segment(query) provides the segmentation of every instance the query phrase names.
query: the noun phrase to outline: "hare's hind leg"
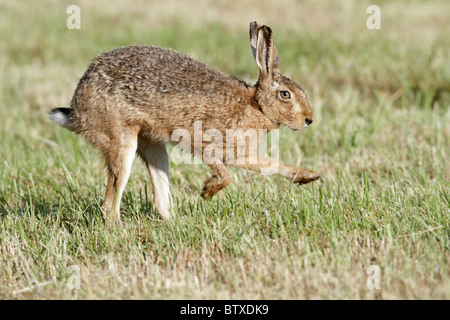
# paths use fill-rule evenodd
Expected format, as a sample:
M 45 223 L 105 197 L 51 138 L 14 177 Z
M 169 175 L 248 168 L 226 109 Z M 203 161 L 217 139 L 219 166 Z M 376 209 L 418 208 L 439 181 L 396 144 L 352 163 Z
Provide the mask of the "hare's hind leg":
M 144 138 L 140 137 L 138 143 L 138 152 L 146 164 L 148 170 L 150 175 L 154 194 L 153 201 L 153 205 L 160 216 L 165 219 L 169 219 L 173 217 L 172 210 L 172 201 L 169 186 L 169 159 L 165 144 L 163 143 L 152 142 Z
M 107 188 L 104 201 L 102 206 L 102 210 L 105 216 L 107 215 L 110 220 L 120 222 L 120 204 L 122 195 L 129 178 L 133 161 L 134 160 L 137 148 L 137 133 L 125 131 L 117 139 L 113 139 L 108 143 L 108 147 L 103 146 L 102 150 L 107 164 L 108 176 Z

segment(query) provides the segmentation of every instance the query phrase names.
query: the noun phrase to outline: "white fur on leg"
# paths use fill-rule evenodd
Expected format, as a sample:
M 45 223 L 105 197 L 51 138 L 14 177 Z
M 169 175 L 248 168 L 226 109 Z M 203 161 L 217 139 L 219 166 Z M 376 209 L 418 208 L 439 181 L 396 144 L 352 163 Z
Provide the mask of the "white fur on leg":
M 172 208 L 172 202 L 169 185 L 169 160 L 165 145 L 161 143 L 147 143 L 143 146 L 140 142 L 139 150 L 146 162 L 147 166 L 152 182 L 154 197 L 153 203 L 158 213 L 163 219 L 169 219 L 173 217 Z

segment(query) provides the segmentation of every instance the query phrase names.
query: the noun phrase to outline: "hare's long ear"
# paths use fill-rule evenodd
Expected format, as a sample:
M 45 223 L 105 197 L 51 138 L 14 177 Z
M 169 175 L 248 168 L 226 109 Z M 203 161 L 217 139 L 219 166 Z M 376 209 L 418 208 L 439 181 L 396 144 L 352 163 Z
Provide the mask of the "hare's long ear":
M 255 21 L 250 23 L 249 36 L 250 34 L 250 42 L 253 56 L 256 62 L 257 57 L 256 56 L 257 46 L 258 28 L 260 27 L 258 23 Z
M 274 63 L 273 68 L 278 70 L 279 68 L 279 56 L 278 51 L 275 45 L 273 45 L 274 51 Z
M 249 31 L 250 37 L 250 42 L 253 56 L 256 62 L 258 63 L 257 56 L 257 50 L 258 34 L 258 30 L 261 26 L 255 21 L 250 23 L 250 27 Z M 278 52 L 272 40 L 274 62 L 273 60 L 273 68 L 278 70 L 279 66 L 279 57 Z M 269 29 L 270 33 L 271 33 L 270 29 L 271 28 L 265 27 Z
M 258 28 L 258 33 L 256 49 L 256 61 L 260 69 L 260 80 L 268 79 L 267 78 L 271 80 L 273 77 L 274 68 L 275 52 L 274 48 L 272 32 L 270 28 L 266 26 L 261 26 L 263 27 Z

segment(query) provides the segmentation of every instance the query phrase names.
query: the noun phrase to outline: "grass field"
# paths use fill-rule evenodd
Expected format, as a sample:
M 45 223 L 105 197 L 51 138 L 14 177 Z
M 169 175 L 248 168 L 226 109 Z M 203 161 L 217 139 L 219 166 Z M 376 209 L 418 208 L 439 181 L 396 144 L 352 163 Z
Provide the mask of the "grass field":
M 366 29 L 367 6 L 375 3 L 364 1 L 322 2 L 259 1 L 213 2 L 127 1 L 0 1 L 0 251 L 0 299 L 446 299 L 450 298 L 449 236 L 450 208 L 450 5 L 448 1 L 377 2 L 381 9 L 381 30 Z M 234 168 L 232 184 L 209 202 L 199 198 L 202 182 L 211 175 L 207 165 L 171 165 L 171 188 L 178 218 L 170 222 L 159 219 L 151 207 L 151 184 L 143 164 L 136 160 L 122 203 L 122 226 L 116 227 L 102 223 L 100 208 L 107 180 L 102 159 L 83 139 L 47 121 L 46 112 L 53 107 L 67 106 L 80 77 L 96 54 L 121 46 L 138 43 L 171 47 L 254 84 L 259 74 L 248 43 L 248 23 L 254 20 L 271 26 L 280 55 L 280 69 L 303 85 L 316 115 L 314 125 L 302 132 L 283 131 L 280 137 L 281 158 L 285 163 L 312 168 L 322 174 L 320 181 L 304 186 L 292 186 L 285 179 L 257 175 Z M 68 30 L 66 8 L 73 3 L 81 7 L 81 30 Z M 372 265 L 380 267 L 380 289 L 369 289 L 367 268 Z

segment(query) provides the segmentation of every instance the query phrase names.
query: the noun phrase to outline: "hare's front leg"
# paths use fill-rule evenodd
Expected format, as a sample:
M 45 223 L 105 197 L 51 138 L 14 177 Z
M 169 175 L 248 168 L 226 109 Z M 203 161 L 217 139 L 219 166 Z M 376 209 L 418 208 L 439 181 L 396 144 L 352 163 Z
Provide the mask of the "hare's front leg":
M 153 201 L 153 205 L 160 216 L 165 219 L 169 219 L 173 217 L 172 210 L 172 201 L 169 186 L 169 157 L 164 143 L 155 143 L 140 137 L 138 143 L 138 152 L 145 162 L 150 175 L 154 194 Z
M 278 175 L 283 177 L 287 179 L 293 183 L 303 184 L 311 182 L 319 179 L 320 175 L 316 172 L 306 168 L 300 168 L 284 164 L 284 163 L 268 158 L 256 155 L 252 155 L 237 159 L 233 166 L 247 169 L 261 173 L 269 175 Z
M 222 189 L 229 185 L 231 179 L 231 175 L 229 171 L 226 167 L 220 160 L 216 159 L 205 159 L 205 161 L 213 171 L 214 173 L 212 177 L 205 181 L 203 189 L 201 195 L 204 199 L 208 199 L 217 193 Z

